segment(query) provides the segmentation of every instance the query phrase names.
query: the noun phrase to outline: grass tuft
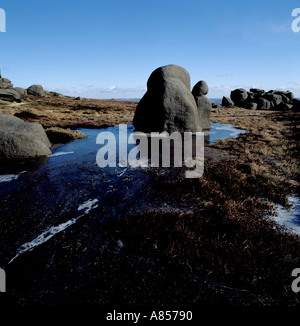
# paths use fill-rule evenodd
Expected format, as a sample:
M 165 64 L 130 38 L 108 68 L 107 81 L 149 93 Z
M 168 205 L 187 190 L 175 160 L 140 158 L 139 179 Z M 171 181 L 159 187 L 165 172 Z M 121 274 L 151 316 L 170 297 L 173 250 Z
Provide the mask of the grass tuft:
M 56 127 L 50 127 L 45 130 L 48 137 L 51 143 L 56 144 L 61 143 L 65 143 L 78 139 L 86 138 L 86 134 L 85 136 L 81 131 L 75 130 L 67 129 Z

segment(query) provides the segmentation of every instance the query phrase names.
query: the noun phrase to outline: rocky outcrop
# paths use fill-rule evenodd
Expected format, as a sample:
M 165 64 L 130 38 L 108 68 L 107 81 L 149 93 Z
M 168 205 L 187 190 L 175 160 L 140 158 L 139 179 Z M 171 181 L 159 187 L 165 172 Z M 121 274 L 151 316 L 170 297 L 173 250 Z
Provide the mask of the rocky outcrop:
M 33 85 L 28 88 L 27 89 L 27 94 L 30 95 L 42 97 L 46 97 L 47 95 L 43 88 L 43 86 L 39 85 Z
M 21 100 L 20 94 L 15 90 L 13 89 L 0 89 L 0 100 L 6 102 L 20 102 Z
M 253 110 L 288 110 L 292 109 L 297 110 L 298 105 L 294 98 L 294 94 L 292 92 L 288 91 L 270 90 L 266 92 L 266 91 L 259 89 L 253 88 L 248 91 L 242 88 L 232 90 L 230 97 L 231 97 L 231 103 L 224 97 L 222 103 L 222 105 L 227 106 L 237 106 Z
M 10 80 L 9 80 L 5 78 L 1 78 L 1 75 L 0 77 L 0 89 L 8 89 L 13 88 L 13 85 Z
M 13 85 L 10 80 L 6 78 L 2 78 L 1 71 L 0 73 L 0 103 L 13 102 L 13 101 L 20 102 L 20 97 L 19 93 L 15 90 L 13 89 Z
M 21 100 L 21 96 L 28 95 L 36 96 L 41 97 L 63 97 L 65 96 L 56 92 L 49 92 L 45 90 L 44 90 L 43 86 L 39 85 L 33 85 L 26 89 L 19 87 L 14 87 L 10 80 L 6 78 L 2 78 L 1 73 L 0 71 L 0 104 L 7 104 L 7 102 L 20 102 Z
M 149 132 L 161 132 L 165 131 L 169 133 L 176 131 L 182 132 L 189 131 L 193 132 L 200 131 L 205 127 L 209 127 L 209 116 L 211 108 L 210 102 L 206 96 L 208 89 L 206 83 L 202 81 L 196 84 L 193 90 L 193 94 L 190 90 L 190 74 L 183 68 L 176 65 L 168 65 L 159 68 L 152 72 L 147 83 L 147 91 L 137 106 L 134 117 L 133 122 L 136 131 Z
M 46 156 L 51 154 L 50 147 L 51 145 L 43 127 L 38 123 L 29 123 L 25 122 L 18 118 L 7 114 L 0 114 L 0 159 L 21 158 L 30 158 L 42 156 Z

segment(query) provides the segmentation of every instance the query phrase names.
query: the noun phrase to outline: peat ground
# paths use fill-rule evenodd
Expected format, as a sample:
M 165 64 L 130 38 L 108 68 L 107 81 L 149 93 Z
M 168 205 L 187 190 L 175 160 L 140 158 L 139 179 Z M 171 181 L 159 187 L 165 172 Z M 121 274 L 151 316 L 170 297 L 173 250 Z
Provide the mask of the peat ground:
M 287 196 L 299 193 L 299 112 L 254 111 L 238 108 L 225 108 L 213 109 L 211 121 L 231 124 L 250 131 L 235 139 L 220 140 L 206 147 L 205 171 L 203 177 L 195 180 L 184 179 L 182 171 L 175 170 L 166 172 L 161 169 L 149 169 L 146 173 L 149 181 L 128 193 L 132 192 L 130 205 L 118 207 L 118 200 L 103 203 L 103 216 L 110 205 L 115 205 L 117 212 L 113 219 L 108 218 L 96 223 L 93 212 L 86 222 L 82 222 L 17 260 L 7 268 L 13 285 L 12 298 L 20 305 L 45 304 L 55 305 L 72 304 L 154 306 L 166 307 L 170 305 L 185 306 L 193 305 L 206 306 L 224 305 L 253 306 L 299 306 L 299 295 L 291 290 L 292 270 L 300 267 L 300 237 L 287 232 L 268 217 L 274 212 L 274 203 L 288 206 Z M 11 106 L 0 106 L 0 113 L 16 114 L 28 121 L 39 121 L 46 127 L 97 127 L 127 123 L 131 123 L 136 103 L 111 100 L 37 99 L 26 97 L 26 102 Z M 6 234 L 7 221 L 0 221 L 0 229 Z M 19 216 L 26 215 L 27 211 L 21 211 Z

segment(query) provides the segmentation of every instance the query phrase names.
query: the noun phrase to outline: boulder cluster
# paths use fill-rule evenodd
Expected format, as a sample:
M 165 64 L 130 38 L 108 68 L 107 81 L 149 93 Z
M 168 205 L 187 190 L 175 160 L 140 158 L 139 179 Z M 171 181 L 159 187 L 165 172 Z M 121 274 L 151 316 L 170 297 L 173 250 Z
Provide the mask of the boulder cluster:
M 30 95 L 37 96 L 41 97 L 56 96 L 62 97 L 64 95 L 54 92 L 49 92 L 45 90 L 44 90 L 43 86 L 39 85 L 33 85 L 29 87 L 26 89 L 19 87 L 14 87 L 14 86 L 10 80 L 6 78 L 2 78 L 1 73 L 0 71 L 0 103 L 15 102 L 21 102 L 21 96 L 24 95 Z
M 3 102 L 19 102 L 21 101 L 21 97 L 19 92 L 14 88 L 13 89 L 13 85 L 10 80 L 6 78 L 2 78 L 1 73 L 0 74 L 0 103 Z
M 147 83 L 147 91 L 139 103 L 136 109 L 133 121 L 134 126 L 136 131 L 147 132 L 161 132 L 165 131 L 171 133 L 176 131 L 181 132 L 189 131 L 194 132 L 206 130 L 210 128 L 210 115 L 212 106 L 210 101 L 206 96 L 208 92 L 208 87 L 206 81 L 199 81 L 193 88 L 191 93 L 191 85 L 189 73 L 182 67 L 175 65 L 167 65 L 156 69 L 150 76 Z
M 248 91 L 242 88 L 231 91 L 230 98 L 224 96 L 222 100 L 222 105 L 227 107 L 234 106 L 242 107 L 247 109 L 256 110 L 292 110 L 290 109 L 299 110 L 300 108 L 300 100 L 296 99 L 295 98 L 293 93 L 289 91 L 285 91 L 273 90 L 266 91 L 259 89 L 253 88 Z

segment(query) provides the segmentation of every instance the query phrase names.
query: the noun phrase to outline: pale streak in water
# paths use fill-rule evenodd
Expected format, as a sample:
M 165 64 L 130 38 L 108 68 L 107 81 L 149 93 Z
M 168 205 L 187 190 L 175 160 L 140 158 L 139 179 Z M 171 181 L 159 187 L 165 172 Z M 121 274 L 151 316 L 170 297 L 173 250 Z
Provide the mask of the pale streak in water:
M 99 206 L 95 204 L 98 202 L 98 198 L 93 200 L 89 200 L 84 203 L 78 207 L 78 211 L 84 210 L 84 213 L 81 215 L 68 221 L 57 226 L 53 226 L 47 229 L 43 232 L 40 235 L 30 242 L 25 243 L 21 246 L 19 248 L 17 251 L 15 256 L 10 260 L 8 264 L 9 264 L 15 260 L 18 256 L 28 251 L 32 250 L 36 247 L 44 243 L 50 239 L 55 235 L 63 231 L 69 227 L 70 226 L 74 224 L 82 217 L 86 215 L 90 212 L 90 210 L 98 207 Z

